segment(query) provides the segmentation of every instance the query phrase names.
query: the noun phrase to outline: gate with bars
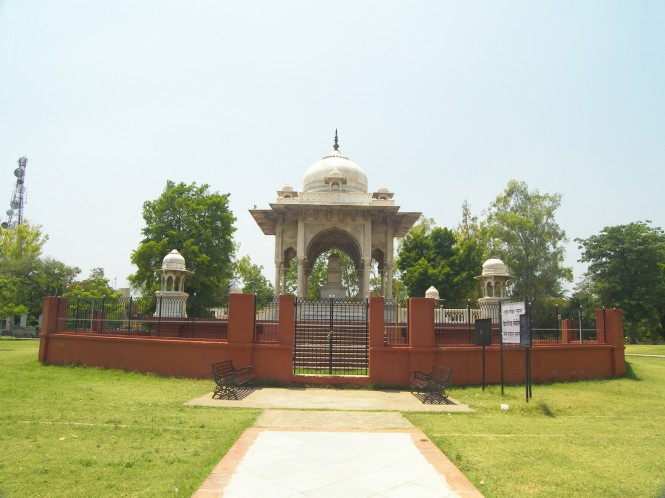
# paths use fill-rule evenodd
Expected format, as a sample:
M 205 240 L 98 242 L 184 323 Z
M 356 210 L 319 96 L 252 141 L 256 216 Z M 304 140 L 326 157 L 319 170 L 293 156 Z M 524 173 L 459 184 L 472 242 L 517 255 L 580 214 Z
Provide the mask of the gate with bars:
M 295 299 L 296 312 L 293 357 L 293 374 L 332 375 L 368 375 L 369 353 L 368 300 L 351 300 L 331 298 L 317 301 Z

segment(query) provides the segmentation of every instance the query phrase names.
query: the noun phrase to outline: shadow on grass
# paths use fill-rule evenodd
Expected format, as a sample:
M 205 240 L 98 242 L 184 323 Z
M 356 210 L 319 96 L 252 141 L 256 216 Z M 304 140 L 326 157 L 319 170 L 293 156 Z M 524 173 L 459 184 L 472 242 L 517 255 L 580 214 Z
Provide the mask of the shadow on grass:
M 551 418 L 556 418 L 555 414 L 551 411 L 547 403 L 541 402 L 540 401 L 539 406 L 539 407 L 544 415 Z
M 626 363 L 626 369 L 625 378 L 632 380 L 638 381 L 642 381 L 642 380 L 634 371 L 631 363 L 627 362 Z

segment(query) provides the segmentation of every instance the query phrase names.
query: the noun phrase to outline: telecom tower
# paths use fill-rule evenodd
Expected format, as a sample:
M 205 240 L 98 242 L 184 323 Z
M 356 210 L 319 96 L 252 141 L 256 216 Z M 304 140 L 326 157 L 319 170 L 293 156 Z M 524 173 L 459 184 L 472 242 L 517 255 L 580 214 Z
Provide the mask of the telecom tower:
M 8 220 L 0 225 L 3 228 L 14 228 L 23 223 L 23 210 L 26 202 L 25 195 L 26 194 L 24 180 L 25 182 L 25 172 L 27 164 L 27 157 L 21 157 L 18 161 L 19 167 L 15 169 L 14 174 L 17 178 L 16 185 L 12 194 L 10 205 L 10 209 L 5 212 L 8 216 Z

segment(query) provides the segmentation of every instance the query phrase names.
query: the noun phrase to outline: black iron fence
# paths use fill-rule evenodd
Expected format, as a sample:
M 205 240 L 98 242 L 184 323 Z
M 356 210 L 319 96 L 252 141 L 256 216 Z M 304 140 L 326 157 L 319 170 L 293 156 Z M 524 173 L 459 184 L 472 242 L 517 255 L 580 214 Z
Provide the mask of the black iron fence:
M 80 298 L 70 299 L 59 298 L 67 304 L 59 304 L 58 329 L 76 333 L 155 337 L 173 337 L 215 339 L 225 340 L 227 336 L 227 309 L 221 303 L 197 298 L 193 296 L 187 301 L 187 310 L 183 309 L 184 300 L 163 296 L 144 297 L 85 299 Z
M 476 303 L 472 304 L 470 300 L 461 303 L 444 300 L 436 300 L 434 314 L 434 330 L 437 345 L 474 345 L 475 321 L 479 319 L 491 318 L 492 322 L 492 343 L 497 345 L 500 341 L 500 311 L 498 303 Z
M 561 343 L 565 334 L 569 343 L 585 343 L 598 341 L 595 310 L 585 310 L 581 307 L 552 305 L 543 305 L 528 303 L 527 310 L 531 318 L 532 341 L 537 344 Z
M 400 301 L 395 299 L 385 299 L 384 304 L 384 343 L 391 346 L 408 345 L 409 341 L 407 320 L 408 314 L 408 307 L 400 303 Z
M 262 308 L 259 308 L 255 299 L 255 317 L 254 338 L 254 342 L 261 343 L 274 343 L 278 342 L 279 316 L 279 297 L 275 297 L 273 301 Z
M 531 320 L 532 341 L 533 345 L 559 344 L 563 342 L 570 343 L 586 343 L 598 341 L 595 314 L 593 309 L 585 310 L 580 307 L 536 304 L 527 303 L 526 308 Z M 472 303 L 468 301 L 464 303 L 454 303 L 443 300 L 437 300 L 435 305 L 434 318 L 434 327 L 437 345 L 470 345 L 474 344 L 475 319 L 490 318 L 492 322 L 492 344 L 499 344 L 501 340 L 501 329 L 500 325 L 501 307 L 499 303 Z
M 62 299 L 57 318 L 59 330 L 84 334 L 118 335 L 169 338 L 191 338 L 227 340 L 228 312 L 224 304 L 191 296 L 187 301 L 187 311 L 183 313 L 182 300 L 161 296 L 107 299 Z M 298 300 L 296 341 L 314 342 L 315 335 L 321 333 L 327 337 L 332 322 L 336 337 L 342 338 L 347 347 L 350 343 L 364 352 L 367 346 L 367 301 L 335 300 L 331 316 L 330 300 L 311 302 Z M 527 303 L 526 307 L 531 319 L 532 341 L 533 345 L 594 343 L 598 341 L 598 327 L 595 310 L 578 307 Z M 475 320 L 489 317 L 492 322 L 492 344 L 500 344 L 500 305 L 496 303 L 458 303 L 436 300 L 434 311 L 434 332 L 437 345 L 474 345 Z M 394 300 L 386 300 L 384 311 L 384 344 L 392 346 L 409 345 L 407 307 Z M 279 326 L 279 299 L 262 308 L 255 310 L 254 341 L 260 343 L 277 343 Z
M 364 300 L 332 299 L 314 300 L 296 299 L 296 313 L 293 356 L 293 373 L 298 374 L 356 375 L 368 375 L 369 357 L 368 302 Z

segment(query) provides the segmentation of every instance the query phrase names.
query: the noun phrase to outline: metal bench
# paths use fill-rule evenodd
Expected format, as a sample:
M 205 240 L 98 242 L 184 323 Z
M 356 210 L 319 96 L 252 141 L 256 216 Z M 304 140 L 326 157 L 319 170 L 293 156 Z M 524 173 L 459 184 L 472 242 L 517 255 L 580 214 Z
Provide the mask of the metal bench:
M 254 378 L 253 370 L 253 366 L 246 366 L 239 369 L 234 368 L 231 360 L 227 360 L 212 364 L 213 379 L 217 385 L 213 393 L 212 398 L 218 397 L 220 399 L 231 399 L 232 395 L 237 401 L 238 397 L 238 389 L 250 381 Z
M 432 403 L 436 402 L 441 403 L 449 403 L 448 396 L 446 392 L 452 371 L 452 368 L 437 368 L 435 364 L 429 373 L 417 371 L 412 371 L 410 377 L 411 393 L 424 394 L 422 403 Z

